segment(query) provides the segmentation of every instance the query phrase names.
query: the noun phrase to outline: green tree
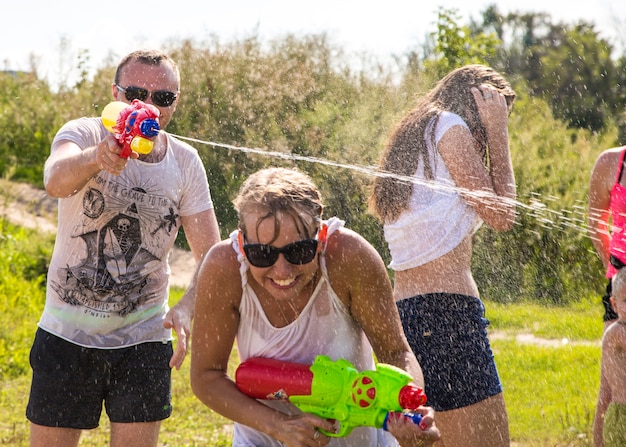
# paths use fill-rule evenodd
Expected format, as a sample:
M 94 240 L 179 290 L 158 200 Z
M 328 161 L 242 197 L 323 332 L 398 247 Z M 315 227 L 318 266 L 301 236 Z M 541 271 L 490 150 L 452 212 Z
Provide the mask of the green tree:
M 549 15 L 542 13 L 510 13 L 504 17 L 493 4 L 482 13 L 482 23 L 474 23 L 473 30 L 495 31 L 502 43 L 498 53 L 499 64 L 509 73 L 518 75 L 526 81 L 533 94 L 543 96 L 550 104 L 554 115 L 572 127 L 598 131 L 616 121 L 625 104 L 622 89 L 624 78 L 618 64 L 612 58 L 613 48 L 611 44 L 600 37 L 593 24 L 582 21 L 576 24 L 554 23 Z
M 473 261 L 476 279 L 484 296 L 499 301 L 517 301 L 521 299 L 532 299 L 543 303 L 560 304 L 577 301 L 582 298 L 599 294 L 604 281 L 602 269 L 587 234 L 587 193 L 590 170 L 598 154 L 613 140 L 615 129 L 602 135 L 585 130 L 568 128 L 567 124 L 555 119 L 546 101 L 526 95 L 523 85 L 516 85 L 516 91 L 520 94 L 509 121 L 510 144 L 518 192 L 518 216 L 513 230 L 505 233 L 496 233 L 484 227 L 477 234 Z
M 551 102 L 555 116 L 575 127 L 599 131 L 605 126 L 615 113 L 619 106 L 614 100 L 621 87 L 618 83 L 616 66 L 611 58 L 612 46 L 605 40 L 600 38 L 592 25 L 580 24 L 570 28 L 553 28 L 549 38 L 554 44 L 546 48 L 540 59 L 543 69 L 543 76 L 536 85 L 537 91 L 547 98 L 554 98 Z
M 182 94 L 178 110 L 168 130 L 190 141 L 205 163 L 223 237 L 235 227 L 237 221 L 231 202 L 245 176 L 267 165 L 297 166 L 314 177 L 326 200 L 326 216 L 337 215 L 372 242 L 387 261 L 388 255 L 380 225 L 365 209 L 373 172 L 390 129 L 440 77 L 443 70 L 458 64 L 478 62 L 524 70 L 523 58 L 532 55 L 536 72 L 505 73 L 519 94 L 510 122 L 511 147 L 519 193 L 519 214 L 514 231 L 500 234 L 483 227 L 477 234 L 474 262 L 477 280 L 486 297 L 507 301 L 529 298 L 556 303 L 572 301 L 600 291 L 604 278 L 585 231 L 584 216 L 588 175 L 597 153 L 615 144 L 618 130 L 611 123 L 597 132 L 568 127 L 568 123 L 553 116 L 551 98 L 544 100 L 538 92 L 540 81 L 546 77 L 540 70 L 550 62 L 555 78 L 570 76 L 555 61 L 561 53 L 539 47 L 550 27 L 531 15 L 515 23 L 492 13 L 488 29 L 460 26 L 452 13 L 442 12 L 436 35 L 441 37 L 421 64 L 414 52 L 400 73 L 378 66 L 372 71 L 351 71 L 342 53 L 323 34 L 302 37 L 288 36 L 264 43 L 255 35 L 225 44 L 214 38 L 205 43 L 173 42 L 167 51 L 178 61 L 182 72 Z M 54 134 L 66 120 L 86 115 L 96 116 L 111 99 L 111 84 L 116 61 L 109 57 L 98 70 L 93 79 L 81 78 L 73 85 L 53 91 L 33 74 L 22 76 L 1 76 L 0 121 L 5 133 L 0 138 L 0 173 L 41 184 L 41 170 Z M 509 36 L 512 22 L 527 40 L 515 50 L 498 43 Z M 586 74 L 590 63 L 597 65 L 597 60 L 585 54 L 577 71 Z M 576 39 L 595 39 L 583 31 Z M 624 74 L 619 72 L 616 83 L 623 82 Z M 617 104 L 622 92 L 611 98 Z M 595 51 L 593 45 L 583 47 Z M 508 54 L 516 57 L 500 59 Z
M 392 100 L 391 76 L 375 81 L 366 75 L 356 76 L 342 63 L 341 52 L 331 46 L 325 35 L 315 35 L 297 39 L 289 35 L 265 45 L 255 36 L 225 45 L 213 40 L 200 49 L 188 41 L 174 55 L 183 70 L 184 90 L 180 106 L 169 130 L 201 140 L 219 143 L 206 145 L 196 144 L 207 167 L 219 222 L 225 231 L 232 230 L 236 224 L 236 217 L 230 203 L 243 179 L 252 172 L 270 164 L 296 166 L 311 175 L 319 185 L 327 202 L 327 215 L 338 214 L 359 232 L 364 226 L 373 231 L 372 217 L 364 215 L 368 177 L 355 174 L 355 170 L 325 166 L 316 160 L 331 160 L 340 165 L 369 166 L 376 161 L 377 149 L 390 124 L 390 115 L 386 108 Z M 267 151 L 281 156 L 263 156 Z
M 54 96 L 47 84 L 30 73 L 23 73 L 1 72 L 0 77 L 0 126 L 3 130 L 0 134 L 0 175 L 12 179 L 26 181 L 42 185 L 43 163 L 49 153 L 50 143 L 59 125 L 59 121 L 56 111 Z
M 431 35 L 435 41 L 433 59 L 426 62 L 425 67 L 434 64 L 440 78 L 452 70 L 461 66 L 474 63 L 489 64 L 496 54 L 497 48 L 501 43 L 496 34 L 492 32 L 487 34 L 480 30 L 473 30 L 468 26 L 459 25 L 459 10 L 440 8 L 437 14 L 437 31 Z

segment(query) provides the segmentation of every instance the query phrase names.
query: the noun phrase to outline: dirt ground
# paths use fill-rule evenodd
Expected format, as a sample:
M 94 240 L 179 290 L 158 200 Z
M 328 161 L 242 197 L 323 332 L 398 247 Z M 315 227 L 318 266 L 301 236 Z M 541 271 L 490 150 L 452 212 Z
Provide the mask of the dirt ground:
M 0 179 L 0 216 L 15 224 L 45 232 L 55 233 L 57 224 L 57 200 L 48 196 L 44 190 L 33 187 L 27 184 L 10 182 Z M 171 279 L 171 286 L 185 287 L 189 284 L 195 268 L 195 262 L 191 253 L 175 247 L 170 254 L 170 264 L 172 272 Z

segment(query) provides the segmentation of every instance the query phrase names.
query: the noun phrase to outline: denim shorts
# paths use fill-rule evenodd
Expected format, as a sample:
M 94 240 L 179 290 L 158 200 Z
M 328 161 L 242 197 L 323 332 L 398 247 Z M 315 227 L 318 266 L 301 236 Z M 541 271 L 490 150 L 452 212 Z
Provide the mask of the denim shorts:
M 82 429 L 91 429 L 98 426 L 103 404 L 111 422 L 126 423 L 159 421 L 171 416 L 171 369 L 168 364 L 172 354 L 172 343 L 151 342 L 118 349 L 104 349 L 86 348 L 67 341 L 38 328 L 30 354 L 30 361 L 33 373 L 30 395 L 26 413 L 28 420 L 42 426 Z
M 484 316 L 484 306 L 479 298 L 456 294 L 434 293 L 409 298 L 396 302 L 407 339 L 416 356 L 424 375 L 427 403 L 437 411 L 446 411 L 471 405 L 502 392 L 502 386 L 495 364 L 486 329 L 489 323 Z

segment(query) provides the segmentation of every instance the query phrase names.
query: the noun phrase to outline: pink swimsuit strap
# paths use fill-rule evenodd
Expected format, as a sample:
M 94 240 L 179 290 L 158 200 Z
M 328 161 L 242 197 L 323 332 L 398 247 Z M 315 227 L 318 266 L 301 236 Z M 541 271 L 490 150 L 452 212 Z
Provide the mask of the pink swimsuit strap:
M 610 192 L 610 211 L 612 220 L 611 241 L 610 239 L 609 250 L 610 254 L 625 262 L 626 258 L 626 188 L 620 184 L 621 179 L 624 169 L 624 162 L 626 155 L 626 147 L 625 145 L 620 155 L 620 160 L 617 169 L 615 182 Z M 607 267 L 606 277 L 610 278 L 615 274 L 616 270 L 610 263 Z

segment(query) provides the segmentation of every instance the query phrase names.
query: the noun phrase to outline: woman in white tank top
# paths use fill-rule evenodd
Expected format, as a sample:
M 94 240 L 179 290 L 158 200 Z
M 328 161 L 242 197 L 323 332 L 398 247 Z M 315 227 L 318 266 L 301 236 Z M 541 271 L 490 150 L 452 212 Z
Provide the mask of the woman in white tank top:
M 382 171 L 397 175 L 380 177 L 375 180 L 371 203 L 373 211 L 381 220 L 392 257 L 391 267 L 394 271 L 394 292 L 406 336 L 423 370 L 429 403 L 435 408 L 443 444 L 447 447 L 505 447 L 509 445 L 508 421 L 501 385 L 487 336 L 483 305 L 471 271 L 472 235 L 483 222 L 498 231 L 510 229 L 514 223 L 516 190 L 508 142 L 508 115 L 516 95 L 507 81 L 489 66 L 469 65 L 451 71 L 408 113 L 392 131 L 380 164 Z
M 298 446 L 375 447 L 398 446 L 428 446 L 439 437 L 432 409 L 423 406 L 418 411 L 423 417 L 421 425 L 402 419 L 389 424 L 388 432 L 372 427 L 359 427 L 346 437 L 325 436 L 322 431 L 333 432 L 335 428 L 331 422 L 315 415 L 304 413 L 287 401 L 260 401 L 243 394 L 228 375 L 229 360 L 235 343 L 241 362 L 255 356 L 290 362 L 309 364 L 319 355 L 348 360 L 359 370 L 375 369 L 373 351 L 380 362 L 390 364 L 408 372 L 419 387 L 423 382 L 421 370 L 403 334 L 386 269 L 378 253 L 363 237 L 345 228 L 339 219 L 321 220 L 323 207 L 318 190 L 309 177 L 295 170 L 271 167 L 255 173 L 244 183 L 234 203 L 239 215 L 239 228 L 212 250 L 205 258 L 199 271 L 192 340 L 191 383 L 196 396 L 211 409 L 236 422 L 232 445 L 261 447 Z

